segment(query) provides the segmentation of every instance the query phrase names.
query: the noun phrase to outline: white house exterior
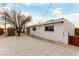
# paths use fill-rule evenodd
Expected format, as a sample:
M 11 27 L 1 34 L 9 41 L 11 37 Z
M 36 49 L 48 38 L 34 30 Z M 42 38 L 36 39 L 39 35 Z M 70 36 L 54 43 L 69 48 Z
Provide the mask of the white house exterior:
M 52 20 L 39 24 L 30 26 L 29 29 L 30 33 L 28 34 L 36 36 L 50 40 L 57 42 L 62 42 L 60 43 L 68 44 L 68 36 L 74 36 L 74 24 L 73 24 L 65 19 L 63 18 L 56 20 Z

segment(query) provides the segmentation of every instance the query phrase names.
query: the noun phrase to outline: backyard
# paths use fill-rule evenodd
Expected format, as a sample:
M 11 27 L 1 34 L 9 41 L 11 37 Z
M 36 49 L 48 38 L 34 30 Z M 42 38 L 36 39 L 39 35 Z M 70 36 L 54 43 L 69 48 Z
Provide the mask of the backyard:
M 79 55 L 79 47 L 71 45 L 62 44 L 54 42 L 50 42 L 43 40 L 38 39 L 27 35 L 24 35 L 19 37 L 15 36 L 7 36 L 9 37 L 5 36 L 6 37 L 2 36 L 0 38 L 0 55 L 9 56 L 43 56 L 41 55 L 46 56 L 50 56 L 55 55 L 53 56 L 59 55 L 60 57 L 60 55 L 64 56 L 62 55 L 66 56 Z

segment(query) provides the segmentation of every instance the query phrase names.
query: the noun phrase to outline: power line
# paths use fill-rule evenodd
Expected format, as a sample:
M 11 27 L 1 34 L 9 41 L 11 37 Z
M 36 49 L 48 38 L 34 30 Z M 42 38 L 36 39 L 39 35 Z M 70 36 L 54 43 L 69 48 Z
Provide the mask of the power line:
M 46 11 L 43 16 L 44 17 L 47 15 L 48 11 L 50 8 L 52 4 L 53 3 L 50 3 L 47 10 Z
M 50 3 L 48 7 L 43 16 L 42 21 L 43 19 L 47 14 L 49 10 L 52 5 L 52 3 Z M 39 24 L 41 22 L 40 20 Z

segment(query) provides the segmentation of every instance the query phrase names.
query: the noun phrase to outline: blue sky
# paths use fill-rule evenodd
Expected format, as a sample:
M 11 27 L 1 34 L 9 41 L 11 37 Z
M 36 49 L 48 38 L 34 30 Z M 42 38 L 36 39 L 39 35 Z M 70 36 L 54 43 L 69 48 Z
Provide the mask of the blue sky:
M 78 3 L 52 3 L 52 5 L 50 6 L 50 8 L 48 9 L 49 6 L 50 4 L 49 3 L 0 3 L 0 8 L 3 8 L 4 7 L 12 8 L 18 10 L 19 11 L 21 10 L 21 11 L 30 14 L 32 16 L 32 20 L 34 23 L 37 23 L 41 21 L 46 21 L 51 19 L 61 18 L 61 17 L 66 17 L 70 19 L 72 19 L 72 18 L 69 18 L 71 16 L 72 17 L 77 15 L 78 16 L 79 15 L 79 4 Z M 77 17 L 77 19 L 78 21 L 75 20 L 69 20 L 72 21 L 75 25 L 78 25 L 78 22 L 79 20 L 78 20 L 79 18 Z M 43 16 L 48 8 L 48 9 L 48 11 L 45 17 L 43 18 Z M 68 17 L 68 16 L 70 16 Z M 75 21 L 75 22 L 74 22 Z
M 27 4 L 23 3 L 17 3 L 19 4 L 15 3 L 14 4 L 10 3 L 9 4 L 7 3 L 2 3 L 1 2 L 0 7 L 8 7 L 13 8 L 17 10 L 22 10 L 23 12 L 27 12 L 32 15 L 33 15 L 37 16 L 35 15 L 42 16 L 43 16 L 49 5 L 49 3 L 44 3 L 46 4 L 40 3 L 35 3 L 37 4 L 33 3 L 34 4 L 30 3 L 25 3 Z M 50 17 L 48 18 L 53 17 L 52 15 L 53 11 L 57 8 L 62 8 L 63 11 L 61 11 L 65 14 L 68 14 L 75 13 L 79 12 L 79 4 L 75 3 L 52 3 L 52 5 L 49 10 L 46 16 L 46 17 Z

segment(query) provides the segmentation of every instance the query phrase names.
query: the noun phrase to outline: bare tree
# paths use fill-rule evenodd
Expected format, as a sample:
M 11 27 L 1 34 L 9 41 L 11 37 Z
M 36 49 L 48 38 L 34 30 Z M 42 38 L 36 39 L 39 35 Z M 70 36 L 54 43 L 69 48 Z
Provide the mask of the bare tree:
M 20 36 L 21 31 L 24 25 L 29 22 L 31 21 L 31 16 L 27 16 L 20 11 L 21 12 L 17 12 L 17 11 L 13 9 L 9 10 L 4 10 L 4 8 L 2 12 L 0 12 L 2 18 L 5 20 L 14 27 L 16 32 L 17 32 L 18 36 Z

